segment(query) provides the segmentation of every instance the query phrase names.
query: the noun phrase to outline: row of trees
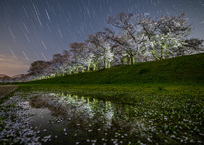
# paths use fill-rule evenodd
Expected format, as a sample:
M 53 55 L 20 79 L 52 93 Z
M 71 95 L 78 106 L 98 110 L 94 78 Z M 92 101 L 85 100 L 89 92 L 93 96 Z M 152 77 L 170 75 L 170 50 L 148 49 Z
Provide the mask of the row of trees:
M 79 72 L 110 68 L 111 66 L 126 65 L 132 65 L 135 63 L 155 60 L 159 60 L 168 58 L 196 53 L 203 51 L 203 41 L 195 38 L 187 39 L 191 31 L 191 25 L 187 25 L 187 20 L 184 14 L 176 16 L 162 16 L 156 19 L 152 19 L 149 15 L 145 14 L 136 15 L 132 13 L 120 13 L 116 15 L 108 17 L 107 24 L 110 26 L 105 28 L 102 32 L 98 32 L 93 34 L 90 34 L 85 42 L 81 43 L 75 42 L 70 44 L 70 51 L 64 50 L 63 54 L 55 54 L 51 61 L 43 61 L 39 60 L 32 63 L 28 71 L 28 75 L 33 79 L 39 77 L 62 75 L 67 74 L 71 74 Z
M 136 15 L 132 13 L 120 13 L 116 15 L 108 17 L 107 22 L 112 28 L 108 27 L 104 28 L 104 31 L 95 33 L 89 35 L 87 40 L 82 43 L 75 42 L 70 44 L 70 50 L 68 51 L 64 50 L 63 54 L 57 54 L 53 55 L 53 59 L 50 61 L 36 61 L 32 63 L 29 70 L 29 74 L 33 76 L 49 76 L 67 74 L 71 74 L 79 72 L 102 69 L 110 68 L 111 66 L 126 65 L 133 65 L 134 63 L 148 61 L 165 59 L 171 57 L 186 55 L 203 51 L 203 41 L 195 38 L 190 39 L 189 40 L 187 36 L 191 33 L 191 25 L 187 25 L 187 20 L 184 14 L 179 15 L 175 17 L 171 16 L 162 16 L 156 19 L 152 19 L 149 15 L 145 14 Z

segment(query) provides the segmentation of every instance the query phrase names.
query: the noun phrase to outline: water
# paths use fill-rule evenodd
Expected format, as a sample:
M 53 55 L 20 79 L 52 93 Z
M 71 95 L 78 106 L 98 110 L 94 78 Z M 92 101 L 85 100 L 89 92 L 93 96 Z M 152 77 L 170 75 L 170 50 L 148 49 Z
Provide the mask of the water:
M 202 100 L 198 100 L 197 98 L 179 99 L 178 96 L 172 97 L 165 97 L 165 101 L 161 95 L 160 99 L 156 97 L 146 98 L 144 96 L 144 100 L 136 102 L 132 105 L 114 101 L 115 102 L 106 101 L 86 96 L 80 96 L 64 93 L 54 93 L 51 91 L 44 92 L 36 91 L 29 92 L 24 90 L 17 92 L 2 104 L 0 104 L 0 144 L 33 144 L 38 145 L 43 144 L 47 145 L 76 144 L 141 144 L 203 144 L 203 106 Z M 59 90 L 57 91 L 64 92 Z
M 142 136 L 146 138 L 149 136 L 143 132 L 148 129 L 145 125 L 145 120 L 141 120 L 137 116 L 137 112 L 134 106 L 127 105 L 123 104 L 119 104 L 87 97 L 80 96 L 68 94 L 52 93 L 48 93 L 42 94 L 33 95 L 27 99 L 23 102 L 23 106 L 27 113 L 33 114 L 30 124 L 40 138 L 39 141 L 43 144 L 50 144 L 48 145 L 57 144 L 127 144 L 131 141 L 140 140 Z

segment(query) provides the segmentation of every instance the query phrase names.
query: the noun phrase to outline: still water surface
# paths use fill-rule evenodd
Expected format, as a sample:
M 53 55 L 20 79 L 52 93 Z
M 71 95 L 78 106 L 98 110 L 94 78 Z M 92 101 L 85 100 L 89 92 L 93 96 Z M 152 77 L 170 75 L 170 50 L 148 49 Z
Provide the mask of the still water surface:
M 44 144 L 107 144 L 126 144 L 139 140 L 143 137 L 147 138 L 149 136 L 144 132 L 148 129 L 145 125 L 145 120 L 141 120 L 137 116 L 137 111 L 134 106 L 106 101 L 93 98 L 61 93 L 47 93 L 45 94 L 41 94 L 35 95 L 24 101 L 24 107 L 29 113 L 33 114 L 31 125 L 35 130 L 40 138 L 39 140 Z

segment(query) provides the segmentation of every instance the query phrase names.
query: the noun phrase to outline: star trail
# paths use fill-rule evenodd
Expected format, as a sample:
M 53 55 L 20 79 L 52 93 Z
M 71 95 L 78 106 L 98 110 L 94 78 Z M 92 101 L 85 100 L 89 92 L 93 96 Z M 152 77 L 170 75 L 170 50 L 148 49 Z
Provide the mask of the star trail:
M 12 76 L 22 73 L 26 73 L 30 65 L 33 61 L 40 60 L 46 61 L 52 59 L 53 54 L 61 53 L 65 50 L 69 50 L 69 44 L 75 42 L 83 42 L 88 39 L 88 35 L 103 30 L 104 27 L 107 27 L 106 21 L 109 16 L 117 14 L 120 12 L 132 12 L 136 14 L 144 13 L 148 13 L 151 17 L 156 18 L 162 15 L 166 15 L 175 16 L 182 13 L 185 13 L 189 24 L 192 24 L 193 29 L 191 35 L 188 37 L 195 37 L 200 39 L 204 39 L 204 0 L 0 0 L 0 74 L 6 74 Z

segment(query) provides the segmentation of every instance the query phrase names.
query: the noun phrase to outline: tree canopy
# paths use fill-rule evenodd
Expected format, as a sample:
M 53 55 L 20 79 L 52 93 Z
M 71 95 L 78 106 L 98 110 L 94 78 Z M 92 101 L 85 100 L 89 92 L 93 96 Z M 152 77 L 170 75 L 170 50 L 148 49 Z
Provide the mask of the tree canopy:
M 164 15 L 155 19 L 151 18 L 149 14 L 140 14 L 138 15 L 131 13 L 122 12 L 118 14 L 107 18 L 107 22 L 108 26 L 101 31 L 93 34 L 89 34 L 87 40 L 84 42 L 74 42 L 69 45 L 70 49 L 65 51 L 61 54 L 54 54 L 52 60 L 46 61 L 39 60 L 32 63 L 27 74 L 28 78 L 32 79 L 36 78 L 76 73 L 80 72 L 100 69 L 104 69 L 120 65 L 133 65 L 134 63 L 157 60 L 165 59 L 167 58 L 203 52 L 204 49 L 202 40 L 195 38 L 189 38 L 189 34 L 191 33 L 191 25 L 187 24 L 187 17 L 183 14 L 176 16 L 166 16 Z

